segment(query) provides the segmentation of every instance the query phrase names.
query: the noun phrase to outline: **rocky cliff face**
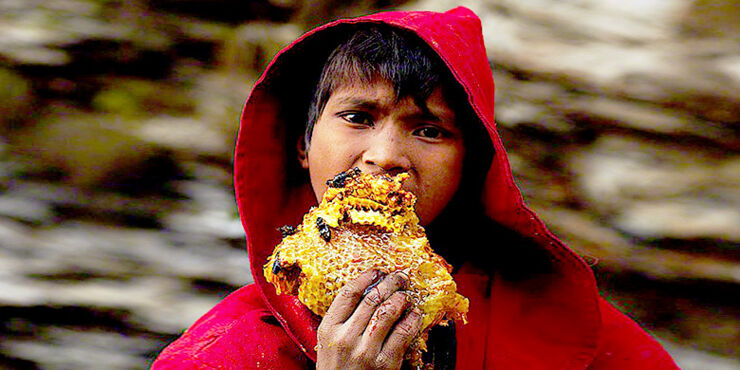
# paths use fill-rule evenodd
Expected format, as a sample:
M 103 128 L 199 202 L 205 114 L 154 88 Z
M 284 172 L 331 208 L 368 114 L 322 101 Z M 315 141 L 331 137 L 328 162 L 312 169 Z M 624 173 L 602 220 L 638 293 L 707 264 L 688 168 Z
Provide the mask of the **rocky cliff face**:
M 605 296 L 663 340 L 685 369 L 736 368 L 740 357 L 740 309 L 736 298 L 740 290 L 740 45 L 738 1 L 557 1 L 553 0 L 383 1 L 346 2 L 305 0 L 215 1 L 0 0 L 0 188 L 0 316 L 7 318 L 0 327 L 0 368 L 142 368 L 165 345 L 228 292 L 251 280 L 231 190 L 230 161 L 239 111 L 256 75 L 274 53 L 308 27 L 335 17 L 391 8 L 445 10 L 460 4 L 480 14 L 497 84 L 497 121 L 524 196 L 554 231 L 593 265 Z

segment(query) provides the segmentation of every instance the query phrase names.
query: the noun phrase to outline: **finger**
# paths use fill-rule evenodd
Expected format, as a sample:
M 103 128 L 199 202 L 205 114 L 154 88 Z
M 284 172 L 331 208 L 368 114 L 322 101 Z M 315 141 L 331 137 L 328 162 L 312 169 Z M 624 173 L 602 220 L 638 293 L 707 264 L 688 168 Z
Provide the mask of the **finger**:
M 374 282 L 382 278 L 381 272 L 374 270 L 367 270 L 359 275 L 357 278 L 349 282 L 339 290 L 322 321 L 323 324 L 334 325 L 339 324 L 347 320 L 352 314 L 360 301 L 363 297 L 363 291 Z
M 395 325 L 379 352 L 378 359 L 379 362 L 396 361 L 401 361 L 408 348 L 421 332 L 422 317 L 421 312 L 416 306 Z
M 376 309 L 372 316 L 363 333 L 363 340 L 366 346 L 377 353 L 380 349 L 394 325 L 403 315 L 404 311 L 408 308 L 409 304 L 407 293 L 400 291 L 396 291 Z
M 361 336 L 377 308 L 397 291 L 405 288 L 408 284 L 408 278 L 406 274 L 400 272 L 396 272 L 387 276 L 375 287 L 366 290 L 364 297 L 359 303 L 353 314 L 344 322 L 349 326 L 355 328 L 354 334 Z

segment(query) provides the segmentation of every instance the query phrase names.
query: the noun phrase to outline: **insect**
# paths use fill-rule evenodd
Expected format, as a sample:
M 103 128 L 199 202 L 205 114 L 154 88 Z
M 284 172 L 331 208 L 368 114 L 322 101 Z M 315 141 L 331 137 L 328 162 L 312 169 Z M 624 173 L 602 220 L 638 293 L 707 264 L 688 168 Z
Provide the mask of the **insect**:
M 295 234 L 298 231 L 296 227 L 290 225 L 286 225 L 284 226 L 278 227 L 277 230 L 282 234 L 280 235 L 284 238 L 291 235 Z
M 327 243 L 330 242 L 331 238 L 331 230 L 323 218 L 317 216 L 316 223 L 319 233 L 319 234 Z
M 332 179 L 326 181 L 327 185 L 334 188 L 344 187 L 346 179 L 354 177 L 360 174 L 361 170 L 356 167 L 350 170 L 341 172 Z
M 276 275 L 280 273 L 282 271 L 282 267 L 280 265 L 279 257 L 279 253 L 280 252 L 276 253 L 274 261 L 272 267 L 272 273 Z

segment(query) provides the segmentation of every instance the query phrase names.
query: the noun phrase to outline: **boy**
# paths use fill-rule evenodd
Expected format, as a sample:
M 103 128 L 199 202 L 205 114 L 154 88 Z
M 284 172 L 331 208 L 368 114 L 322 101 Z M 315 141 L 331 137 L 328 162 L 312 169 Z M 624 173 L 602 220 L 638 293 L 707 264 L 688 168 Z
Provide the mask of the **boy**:
M 295 225 L 326 189 L 326 180 L 354 166 L 371 173 L 410 173 L 406 186 L 418 197 L 416 208 L 434 249 L 452 263 L 459 292 L 470 299 L 469 323 L 431 332 L 427 359 L 438 368 L 479 369 L 675 369 L 675 364 L 660 346 L 639 327 L 599 297 L 590 268 L 558 240 L 525 205 L 513 181 L 505 152 L 493 125 L 494 87 L 477 16 L 463 7 L 445 13 L 393 12 L 334 22 L 309 32 L 279 54 L 256 84 L 244 108 L 235 161 L 235 184 L 240 212 L 247 235 L 247 247 L 255 282 L 232 294 L 192 326 L 182 337 L 163 351 L 153 368 L 401 368 L 404 350 L 420 331 L 418 313 L 407 309 L 403 295 L 404 275 L 390 274 L 365 295 L 375 276 L 368 271 L 342 289 L 323 319 L 312 314 L 293 296 L 276 295 L 273 287 L 265 282 L 261 267 L 281 236 L 274 229 L 282 225 Z M 368 330 L 368 323 L 374 316 L 381 330 Z

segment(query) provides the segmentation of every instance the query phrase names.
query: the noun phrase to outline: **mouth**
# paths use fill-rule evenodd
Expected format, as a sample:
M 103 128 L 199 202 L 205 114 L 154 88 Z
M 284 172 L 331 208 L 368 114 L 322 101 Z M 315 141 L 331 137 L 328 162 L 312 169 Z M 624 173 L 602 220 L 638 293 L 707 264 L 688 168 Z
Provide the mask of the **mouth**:
M 342 221 L 352 224 L 375 227 L 388 231 L 397 231 L 396 229 L 410 222 L 419 222 L 414 209 L 416 197 L 411 191 L 404 189 L 405 182 L 410 176 L 408 172 L 401 172 L 396 175 L 386 173 L 363 175 L 373 177 L 377 185 L 373 187 L 356 186 L 363 174 L 357 167 L 337 174 L 334 178 L 327 181 L 328 188 L 324 196 L 324 201 L 330 202 L 336 200 L 335 204 L 341 204 L 341 213 L 338 208 L 336 214 L 326 214 L 324 219 L 328 220 L 330 226 L 335 227 Z
M 412 168 L 410 169 L 402 170 L 380 171 L 373 172 L 368 174 L 376 177 L 395 178 L 399 176 L 403 176 L 403 179 L 401 183 L 401 189 L 407 192 L 410 192 L 415 195 L 418 196 L 417 192 L 418 188 L 418 175 L 416 171 Z M 354 170 L 358 168 L 352 169 Z

